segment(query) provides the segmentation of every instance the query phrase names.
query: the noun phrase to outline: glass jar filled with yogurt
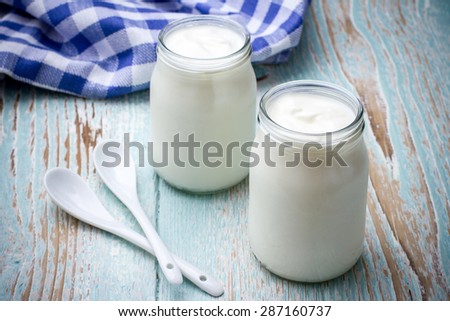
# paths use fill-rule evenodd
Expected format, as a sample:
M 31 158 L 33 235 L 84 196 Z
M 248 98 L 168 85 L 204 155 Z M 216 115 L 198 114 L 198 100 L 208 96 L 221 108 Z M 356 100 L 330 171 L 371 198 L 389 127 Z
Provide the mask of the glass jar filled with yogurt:
M 364 123 L 362 103 L 354 94 L 333 84 L 317 81 L 293 81 L 272 88 L 262 98 L 258 117 L 259 125 L 253 150 L 259 161 L 250 171 L 249 237 L 253 252 L 266 268 L 276 274 L 295 281 L 316 282 L 327 280 L 343 274 L 355 264 L 363 250 L 365 227 L 366 199 L 368 179 L 368 156 L 363 137 Z
M 167 25 L 160 33 L 157 49 L 157 62 L 152 76 L 150 88 L 151 132 L 151 139 L 153 143 L 153 157 L 156 163 L 163 164 L 155 168 L 158 174 L 170 184 L 181 189 L 203 193 L 225 189 L 237 183 L 248 175 L 248 167 L 241 166 L 241 162 L 247 159 L 241 149 L 243 143 L 253 141 L 255 133 L 256 119 L 256 80 L 250 60 L 251 46 L 249 33 L 241 25 L 229 19 L 207 15 L 181 19 Z

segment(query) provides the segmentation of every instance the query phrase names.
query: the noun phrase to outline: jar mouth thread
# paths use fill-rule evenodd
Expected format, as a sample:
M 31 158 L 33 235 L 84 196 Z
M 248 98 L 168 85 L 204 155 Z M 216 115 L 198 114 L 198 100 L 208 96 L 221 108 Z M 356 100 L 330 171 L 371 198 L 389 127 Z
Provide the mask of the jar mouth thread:
M 353 140 L 361 136 L 364 129 L 364 112 L 362 104 L 360 100 L 356 95 L 344 88 L 328 82 L 312 80 L 295 80 L 278 85 L 268 90 L 262 97 L 260 101 L 260 110 L 258 116 L 258 121 L 261 127 L 265 132 L 270 133 L 273 138 L 281 142 L 299 142 L 303 143 L 312 142 L 318 142 L 325 143 L 327 135 L 331 134 L 333 138 L 333 144 L 346 140 Z M 325 95 L 334 99 L 340 100 L 354 110 L 355 114 L 355 118 L 351 123 L 344 127 L 334 131 L 314 133 L 302 132 L 290 129 L 282 126 L 273 120 L 269 115 L 266 107 L 270 104 L 271 100 L 282 94 L 290 91 L 301 92 L 308 94 Z
M 191 17 L 185 18 L 173 21 L 164 27 L 158 36 L 157 55 L 169 64 L 179 69 L 190 71 L 214 71 L 233 66 L 240 63 L 250 57 L 252 52 L 251 41 L 250 35 L 246 28 L 233 20 L 224 18 L 220 16 L 206 15 L 198 15 Z M 211 58 L 198 58 L 186 56 L 173 51 L 167 47 L 164 41 L 165 37 L 172 32 L 182 27 L 194 26 L 197 25 L 208 25 L 219 26 L 231 29 L 241 36 L 243 40 L 242 46 L 234 52 L 223 56 Z

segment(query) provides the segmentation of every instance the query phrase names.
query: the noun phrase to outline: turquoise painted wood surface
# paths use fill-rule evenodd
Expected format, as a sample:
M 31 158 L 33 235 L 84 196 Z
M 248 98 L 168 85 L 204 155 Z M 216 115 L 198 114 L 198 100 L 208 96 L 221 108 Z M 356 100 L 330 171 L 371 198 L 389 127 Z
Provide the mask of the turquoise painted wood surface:
M 302 41 L 287 64 L 264 67 L 269 76 L 258 82 L 260 95 L 270 87 L 281 82 L 296 79 L 318 79 L 334 82 L 356 91 L 366 105 L 368 126 L 365 135 L 370 157 L 370 176 L 365 250 L 361 258 L 351 271 L 333 281 L 317 284 L 294 283 L 278 278 L 263 269 L 251 253 L 247 236 L 248 181 L 221 193 L 207 196 L 190 195 L 171 188 L 148 167 L 138 169 L 139 195 L 147 212 L 170 249 L 223 281 L 227 290 L 219 300 L 356 300 L 448 300 L 450 296 L 450 226 L 449 222 L 450 142 L 450 53 L 450 1 L 314 1 L 306 20 Z M 188 282 L 178 287 L 169 285 L 149 255 L 126 242 L 77 221 L 54 206 L 47 197 L 42 182 L 45 170 L 57 166 L 68 167 L 85 177 L 114 216 L 139 232 L 136 222 L 122 204 L 99 181 L 92 164 L 92 150 L 100 138 L 119 138 L 128 131 L 135 140 L 148 142 L 149 120 L 148 91 L 108 100 L 83 99 L 35 88 L 7 79 L 0 83 L 0 300 L 208 300 L 212 299 Z

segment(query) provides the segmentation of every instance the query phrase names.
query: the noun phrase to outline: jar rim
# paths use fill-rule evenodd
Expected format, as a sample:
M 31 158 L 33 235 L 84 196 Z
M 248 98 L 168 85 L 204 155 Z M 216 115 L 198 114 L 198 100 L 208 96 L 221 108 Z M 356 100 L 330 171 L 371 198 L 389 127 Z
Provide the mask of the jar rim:
M 165 26 L 158 35 L 158 40 L 157 51 L 158 57 L 164 57 L 164 60 L 178 68 L 186 70 L 197 71 L 207 71 L 221 69 L 238 63 L 250 56 L 252 51 L 250 35 L 246 28 L 237 22 L 220 16 L 208 15 L 197 15 L 189 17 L 178 19 Z M 164 40 L 167 35 L 179 28 L 188 26 L 199 25 L 212 25 L 225 27 L 233 30 L 241 36 L 243 40 L 242 46 L 234 52 L 226 55 L 214 58 L 197 58 L 185 56 L 170 49 L 165 44 Z
M 308 142 L 322 142 L 326 141 L 326 136 L 331 134 L 333 138 L 333 142 L 349 139 L 355 136 L 359 136 L 362 132 L 364 128 L 364 110 L 361 100 L 352 92 L 342 87 L 329 82 L 314 80 L 295 80 L 280 84 L 269 89 L 262 97 L 260 101 L 258 120 L 260 125 L 279 140 L 284 141 L 288 140 Z M 344 127 L 334 131 L 314 133 L 302 132 L 290 129 L 282 126 L 273 120 L 269 115 L 266 107 L 270 104 L 271 100 L 287 92 L 293 92 L 304 92 L 308 94 L 324 95 L 343 102 L 348 106 L 354 109 L 355 113 L 355 118 L 351 123 Z

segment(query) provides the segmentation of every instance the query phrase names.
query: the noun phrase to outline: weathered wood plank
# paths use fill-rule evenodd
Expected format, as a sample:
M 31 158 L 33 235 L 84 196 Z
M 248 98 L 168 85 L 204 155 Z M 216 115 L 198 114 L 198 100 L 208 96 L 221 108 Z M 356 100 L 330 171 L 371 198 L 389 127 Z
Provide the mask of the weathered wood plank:
M 340 278 L 320 284 L 303 284 L 283 280 L 262 269 L 251 252 L 247 236 L 248 185 L 247 180 L 223 193 L 198 196 L 181 192 L 169 186 L 148 167 L 138 169 L 139 194 L 145 209 L 169 247 L 175 252 L 223 281 L 227 290 L 220 300 L 356 300 L 421 300 L 450 299 L 450 134 L 450 63 L 448 30 L 450 18 L 450 3 L 443 1 L 314 1 L 307 17 L 300 46 L 295 50 L 288 64 L 264 67 L 270 75 L 258 82 L 260 95 L 273 85 L 293 79 L 317 79 L 330 81 L 352 89 L 360 95 L 366 107 L 368 124 L 365 136 L 371 161 L 365 251 L 353 269 Z M 38 89 L 7 79 L 0 84 L 0 300 L 102 300 L 115 299 L 156 300 L 207 300 L 212 299 L 189 283 L 176 287 L 169 285 L 150 256 L 117 238 L 81 223 L 56 208 L 46 196 L 42 182 L 46 169 L 57 166 L 67 167 L 85 177 L 113 215 L 134 229 L 141 231 L 133 217 L 99 180 L 92 165 L 92 151 L 100 138 L 121 139 L 127 131 L 135 141 L 147 142 L 149 134 L 148 91 L 109 100 L 88 100 Z
M 1 286 L 0 299 L 39 299 L 48 300 L 75 299 L 155 299 L 155 286 L 157 278 L 154 261 L 150 256 L 128 244 L 79 222 L 56 208 L 47 197 L 42 184 L 43 176 L 47 168 L 58 166 L 67 167 L 87 178 L 112 213 L 133 228 L 138 229 L 138 225 L 129 213 L 100 182 L 95 175 L 90 156 L 97 140 L 105 134 L 112 138 L 120 132 L 128 132 L 142 137 L 146 135 L 145 121 L 147 116 L 146 109 L 142 107 L 143 96 L 104 101 L 90 101 L 40 90 L 9 81 L 1 83 L 2 113 L 1 170 L 6 174 L 1 177 L 2 195 L 1 216 L 2 220 L 1 265 Z M 144 203 L 152 217 L 155 192 L 151 185 L 140 192 Z M 152 181 L 152 174 L 146 169 L 139 174 L 140 180 Z M 134 105 L 139 105 L 142 112 L 138 113 Z

